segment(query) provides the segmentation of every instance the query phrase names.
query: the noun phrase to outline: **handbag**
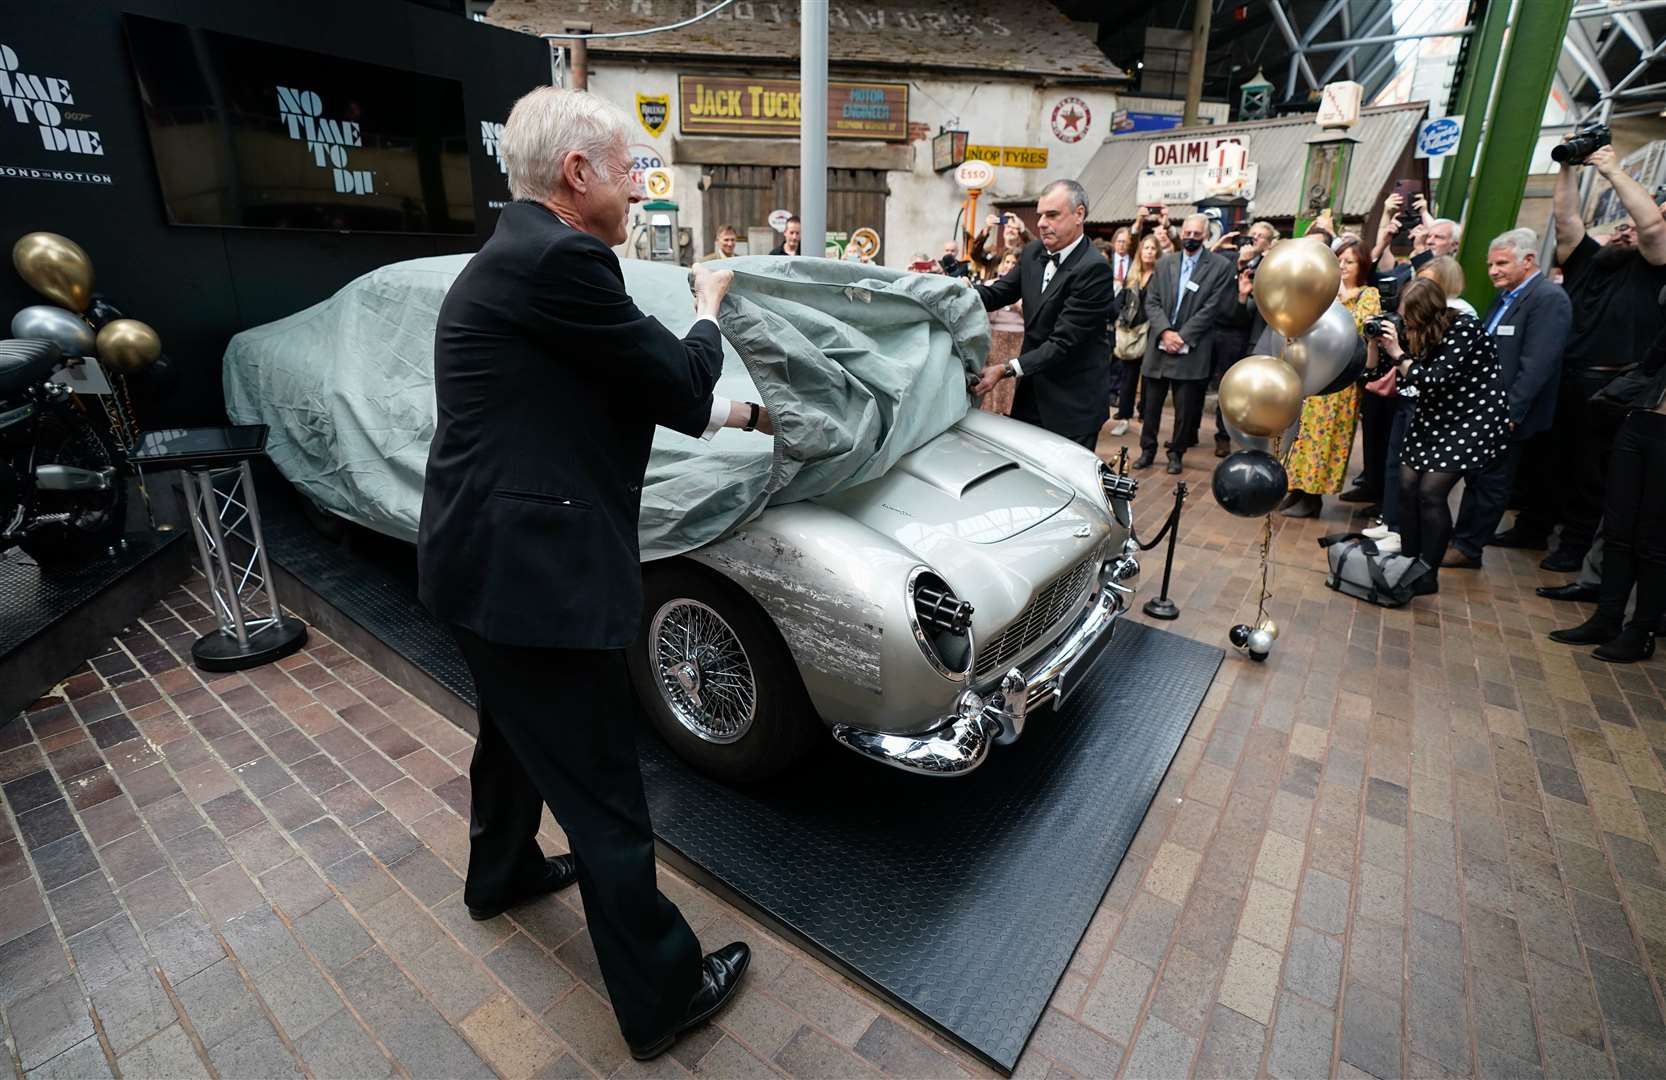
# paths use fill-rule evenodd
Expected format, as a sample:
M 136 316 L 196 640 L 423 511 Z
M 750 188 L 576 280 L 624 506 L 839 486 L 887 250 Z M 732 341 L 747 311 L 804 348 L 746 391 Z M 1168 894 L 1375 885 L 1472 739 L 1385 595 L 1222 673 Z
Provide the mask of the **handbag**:
M 1148 320 L 1134 327 L 1128 327 L 1119 322 L 1115 326 L 1115 344 L 1113 352 L 1116 357 L 1124 362 L 1135 363 L 1142 362 L 1146 352 L 1150 324 Z
M 1396 393 L 1398 368 L 1390 367 L 1386 373 L 1377 379 L 1367 382 L 1365 388 L 1371 393 L 1386 397 L 1391 397 Z
M 1644 396 L 1648 393 L 1653 377 L 1641 364 L 1637 364 L 1611 379 L 1589 399 L 1589 404 L 1623 412 L 1634 407 L 1644 406 Z
M 1420 558 L 1401 554 L 1383 555 L 1372 539 L 1356 532 L 1330 535 L 1319 539 L 1318 544 L 1327 551 L 1329 569 L 1326 584 L 1332 589 L 1379 606 L 1395 608 L 1405 605 L 1413 597 L 1412 586 L 1433 569 Z

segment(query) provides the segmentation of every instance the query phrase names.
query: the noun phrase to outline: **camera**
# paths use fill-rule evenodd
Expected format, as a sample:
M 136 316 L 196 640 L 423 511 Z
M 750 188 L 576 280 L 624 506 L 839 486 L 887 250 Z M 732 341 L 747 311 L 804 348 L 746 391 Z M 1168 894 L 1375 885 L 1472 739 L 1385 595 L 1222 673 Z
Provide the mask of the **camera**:
M 1580 127 L 1569 139 L 1554 146 L 1551 151 L 1552 159 L 1559 164 L 1582 165 L 1598 150 L 1611 144 L 1611 130 L 1607 125 L 1599 122 Z
M 1387 327 L 1393 326 L 1397 337 L 1403 337 L 1403 324 L 1399 315 L 1390 313 L 1377 315 L 1367 319 L 1363 325 L 1362 330 L 1363 335 L 1369 338 L 1379 338 L 1384 336 Z

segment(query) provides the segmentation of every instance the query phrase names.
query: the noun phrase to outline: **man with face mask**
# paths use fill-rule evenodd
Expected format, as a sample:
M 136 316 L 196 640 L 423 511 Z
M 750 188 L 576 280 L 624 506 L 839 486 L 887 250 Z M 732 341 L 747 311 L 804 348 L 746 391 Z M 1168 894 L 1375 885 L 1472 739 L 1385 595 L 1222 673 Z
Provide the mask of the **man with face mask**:
M 1203 214 L 1187 217 L 1181 229 L 1181 249 L 1160 258 L 1144 298 L 1150 326 L 1143 369 L 1144 391 L 1140 455 L 1134 467 L 1141 470 L 1154 464 L 1163 405 L 1172 387 L 1175 404 L 1174 424 L 1168 444 L 1168 474 L 1180 474 L 1185 450 L 1195 443 L 1213 360 L 1215 327 L 1226 303 L 1236 298 L 1234 259 L 1203 249 L 1209 222 Z
M 1532 485 L 1525 493 L 1528 503 L 1511 528 L 1493 538 L 1496 546 L 1544 548 L 1553 524 L 1562 527 L 1558 545 L 1540 564 L 1547 571 L 1577 572 L 1596 535 L 1601 516 L 1610 453 L 1619 417 L 1589 405 L 1590 397 L 1620 374 L 1642 362 L 1651 342 L 1666 326 L 1666 315 L 1655 301 L 1666 280 L 1666 223 L 1648 190 L 1625 172 L 1611 146 L 1604 146 L 1580 164 L 1561 164 L 1553 199 L 1556 251 L 1574 316 L 1563 357 L 1554 429 L 1529 446 L 1522 472 L 1525 477 L 1559 476 L 1563 483 Z M 1581 215 L 1576 172 L 1587 164 L 1610 184 L 1628 215 L 1605 246 L 1587 234 Z

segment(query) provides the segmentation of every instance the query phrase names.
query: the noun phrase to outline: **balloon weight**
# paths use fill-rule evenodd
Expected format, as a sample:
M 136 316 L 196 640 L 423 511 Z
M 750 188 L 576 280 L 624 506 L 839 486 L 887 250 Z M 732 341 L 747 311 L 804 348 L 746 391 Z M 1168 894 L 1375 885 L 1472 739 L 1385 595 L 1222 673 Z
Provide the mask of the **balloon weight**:
M 122 312 L 102 296 L 95 295 L 92 299 L 86 313 L 86 318 L 92 324 L 94 331 L 102 329 L 105 325 L 114 320 L 123 317 Z
M 86 252 L 76 243 L 58 234 L 49 232 L 33 232 L 24 235 L 14 245 L 12 254 L 14 266 L 26 283 L 55 304 L 79 313 L 85 311 L 90 301 L 94 280 L 92 263 Z
M 161 343 L 156 331 L 147 324 L 138 320 L 122 318 L 109 322 L 98 333 L 96 339 L 97 355 L 104 364 L 119 373 L 130 374 L 140 371 L 149 366 L 161 354 Z
M 1288 479 L 1284 467 L 1269 454 L 1262 451 L 1248 450 L 1232 453 L 1216 467 L 1212 480 L 1212 490 L 1217 503 L 1228 512 L 1241 517 L 1259 517 L 1274 510 L 1287 492 Z
M 1247 647 L 1253 629 L 1245 624 L 1239 624 L 1232 627 L 1229 632 L 1229 640 L 1234 647 L 1241 649 Z
M 1288 342 L 1280 356 L 1300 377 L 1304 397 L 1314 395 L 1331 384 L 1347 367 L 1359 338 L 1353 316 L 1341 302 L 1334 302 L 1306 333 Z
M 94 347 L 94 332 L 82 318 L 62 308 L 49 305 L 34 305 L 21 309 L 14 317 L 10 326 L 13 338 L 45 340 L 57 344 L 67 358 L 92 355 Z
M 1340 267 L 1328 244 L 1314 237 L 1279 241 L 1264 255 L 1255 275 L 1253 293 L 1257 307 L 1267 324 L 1289 339 L 1306 333 L 1323 315 L 1336 298 L 1340 282 Z
M 1239 360 L 1220 378 L 1219 403 L 1223 416 L 1237 429 L 1249 435 L 1268 437 L 1281 434 L 1300 418 L 1303 399 L 1301 379 L 1289 365 L 1274 356 L 1254 355 Z

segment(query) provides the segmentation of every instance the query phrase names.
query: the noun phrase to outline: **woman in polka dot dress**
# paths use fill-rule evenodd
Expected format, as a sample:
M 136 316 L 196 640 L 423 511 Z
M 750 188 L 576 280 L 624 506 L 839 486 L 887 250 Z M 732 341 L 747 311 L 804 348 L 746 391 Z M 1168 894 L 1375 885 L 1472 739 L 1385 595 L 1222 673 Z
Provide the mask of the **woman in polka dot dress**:
M 1438 569 L 1454 528 L 1449 499 L 1453 487 L 1465 472 L 1482 468 L 1504 449 L 1508 435 L 1508 408 L 1496 346 L 1477 319 L 1448 306 L 1445 291 L 1435 280 L 1418 278 L 1404 288 L 1398 309 L 1404 324 L 1405 348 L 1392 324 L 1379 340 L 1381 349 L 1397 363 L 1397 392 L 1416 399 L 1416 411 L 1408 429 L 1401 457 L 1400 484 L 1401 551 L 1404 555 L 1420 557 L 1431 569 L 1417 585 L 1419 594 L 1438 592 Z

